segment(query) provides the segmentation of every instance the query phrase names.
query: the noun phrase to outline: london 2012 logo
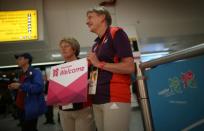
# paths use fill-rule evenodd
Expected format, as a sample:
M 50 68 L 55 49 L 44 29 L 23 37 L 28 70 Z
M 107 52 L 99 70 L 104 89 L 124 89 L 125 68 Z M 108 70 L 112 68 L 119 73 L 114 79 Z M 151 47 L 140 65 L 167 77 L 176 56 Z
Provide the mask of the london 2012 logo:
M 197 88 L 196 83 L 196 77 L 194 72 L 190 70 L 180 74 L 180 76 L 174 76 L 168 79 L 168 88 L 166 88 L 158 93 L 158 95 L 164 96 L 167 97 L 172 96 L 177 94 L 181 94 L 184 93 L 185 90 L 190 89 Z
M 59 71 L 59 69 L 57 68 L 55 69 L 53 69 L 53 77 L 58 77 Z

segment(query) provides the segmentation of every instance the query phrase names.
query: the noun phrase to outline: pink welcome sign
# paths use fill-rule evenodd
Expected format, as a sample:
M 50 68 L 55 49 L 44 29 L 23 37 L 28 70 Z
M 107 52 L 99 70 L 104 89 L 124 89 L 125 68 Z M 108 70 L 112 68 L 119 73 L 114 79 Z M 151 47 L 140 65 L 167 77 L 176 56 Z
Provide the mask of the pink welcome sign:
M 70 62 L 52 67 L 50 73 L 50 77 L 48 91 L 47 101 L 47 105 L 52 105 L 56 104 L 59 105 L 63 105 L 71 103 L 83 102 L 87 101 L 87 93 L 88 77 L 88 73 L 87 75 L 88 69 L 88 65 L 87 60 L 88 59 L 85 58 L 81 59 Z

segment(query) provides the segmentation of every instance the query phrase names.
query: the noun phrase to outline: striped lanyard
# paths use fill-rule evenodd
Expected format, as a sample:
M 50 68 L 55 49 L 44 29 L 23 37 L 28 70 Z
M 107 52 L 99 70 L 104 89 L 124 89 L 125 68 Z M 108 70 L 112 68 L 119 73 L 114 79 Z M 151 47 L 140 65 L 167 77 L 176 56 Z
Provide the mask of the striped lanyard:
M 97 45 L 93 48 L 93 52 L 95 52 L 98 57 L 101 52 L 101 49 L 103 45 L 104 44 L 105 44 L 107 37 L 107 32 L 106 32 L 104 37 L 103 38 L 102 42 L 99 44 L 98 42 Z M 99 50 L 98 51 L 98 52 L 95 51 Z

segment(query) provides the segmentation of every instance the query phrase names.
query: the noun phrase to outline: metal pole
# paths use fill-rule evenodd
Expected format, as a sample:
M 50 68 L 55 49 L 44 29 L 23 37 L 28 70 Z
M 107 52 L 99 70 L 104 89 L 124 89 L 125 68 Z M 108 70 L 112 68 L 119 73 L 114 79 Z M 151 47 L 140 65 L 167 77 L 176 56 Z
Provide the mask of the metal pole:
M 139 68 L 140 62 L 140 54 L 137 42 L 138 41 L 134 40 L 132 42 L 134 51 L 137 51 L 135 52 L 135 56 L 134 60 L 136 64 L 136 68 L 137 72 L 136 77 L 136 81 L 138 82 L 138 86 L 139 96 L 140 102 L 139 102 L 141 107 L 143 122 L 145 131 L 151 131 L 153 130 L 151 118 L 149 102 L 147 92 L 145 86 L 143 77 L 141 69 Z
M 140 100 L 142 112 L 143 117 L 144 127 L 145 131 L 152 131 L 153 129 L 152 121 L 151 116 L 149 102 L 146 88 L 145 87 L 144 79 L 141 69 L 139 67 L 140 62 L 138 61 L 136 61 L 137 69 L 137 78 L 140 98 L 142 100 Z

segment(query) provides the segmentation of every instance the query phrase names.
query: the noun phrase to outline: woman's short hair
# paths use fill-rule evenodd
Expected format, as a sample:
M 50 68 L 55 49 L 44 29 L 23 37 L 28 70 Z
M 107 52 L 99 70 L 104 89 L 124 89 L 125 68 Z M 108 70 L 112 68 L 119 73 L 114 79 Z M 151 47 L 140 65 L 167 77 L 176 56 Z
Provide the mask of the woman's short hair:
M 75 55 L 77 58 L 80 52 L 80 45 L 78 41 L 74 38 L 72 37 L 68 37 L 70 38 L 64 38 L 60 41 L 59 45 L 61 45 L 63 42 L 68 43 L 75 52 Z
M 89 13 L 93 13 L 93 12 L 100 15 L 105 15 L 105 19 L 108 26 L 110 26 L 112 24 L 112 20 L 111 16 L 109 12 L 105 7 L 101 6 L 97 7 L 96 7 L 89 9 L 87 12 L 87 16 Z

